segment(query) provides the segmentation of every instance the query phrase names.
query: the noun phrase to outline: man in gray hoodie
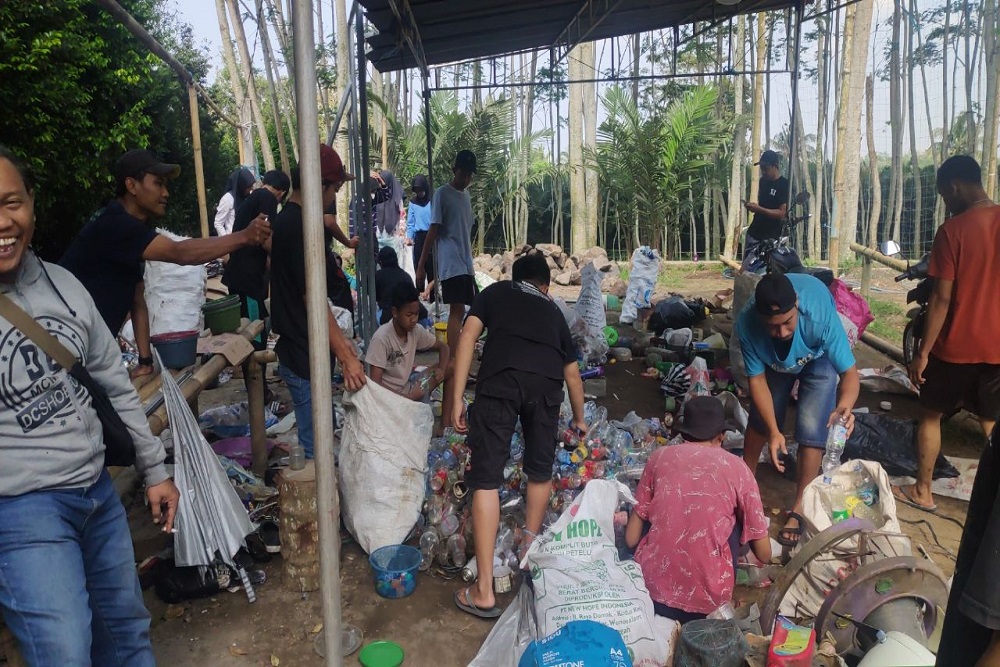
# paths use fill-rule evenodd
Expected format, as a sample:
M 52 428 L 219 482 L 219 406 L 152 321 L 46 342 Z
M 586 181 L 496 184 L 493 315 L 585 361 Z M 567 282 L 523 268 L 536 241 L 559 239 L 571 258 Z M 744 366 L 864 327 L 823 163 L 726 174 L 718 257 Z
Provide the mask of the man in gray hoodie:
M 149 666 L 155 665 L 149 635 L 149 615 L 143 603 L 125 511 L 105 469 L 102 427 L 87 391 L 10 322 L 0 316 L 0 534 L 0 614 L 16 638 L 23 657 L 31 667 L 56 665 Z M 0 145 L 0 290 L 81 360 L 97 383 L 103 386 L 136 443 L 136 470 L 143 476 L 154 522 L 170 533 L 180 494 L 166 473 L 164 447 L 150 431 L 137 395 L 130 383 L 117 346 L 87 290 L 67 270 L 41 261 L 28 249 L 34 231 L 33 184 L 25 166 L 8 150 Z

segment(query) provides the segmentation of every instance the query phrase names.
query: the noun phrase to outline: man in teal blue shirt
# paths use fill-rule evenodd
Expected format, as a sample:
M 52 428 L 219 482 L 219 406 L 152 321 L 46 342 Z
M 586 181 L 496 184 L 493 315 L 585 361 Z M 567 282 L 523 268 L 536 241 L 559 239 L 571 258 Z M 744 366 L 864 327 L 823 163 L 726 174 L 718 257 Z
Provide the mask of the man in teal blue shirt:
M 830 292 L 820 280 L 805 274 L 769 275 L 763 277 L 756 287 L 755 295 L 740 314 L 736 325 L 749 382 L 752 406 L 745 440 L 744 460 L 754 472 L 763 446 L 768 443 L 772 463 L 779 472 L 785 472 L 778 452 L 788 454 L 782 430 L 786 410 L 795 382 L 799 382 L 795 437 L 799 445 L 797 493 L 792 512 L 777 539 L 787 546 L 794 545 L 801 533 L 800 513 L 804 488 L 819 472 L 830 425 L 838 418 L 846 419 L 849 434 L 854 425 L 852 410 L 860 392 L 860 381 L 853 354 Z

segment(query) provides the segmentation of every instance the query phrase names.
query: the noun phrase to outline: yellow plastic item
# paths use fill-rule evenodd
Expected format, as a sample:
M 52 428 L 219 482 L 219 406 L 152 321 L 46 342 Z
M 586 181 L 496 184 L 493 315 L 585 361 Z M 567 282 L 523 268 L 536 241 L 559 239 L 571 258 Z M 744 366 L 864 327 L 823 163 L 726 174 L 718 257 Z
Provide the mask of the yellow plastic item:
M 441 342 L 447 344 L 448 340 L 447 329 L 447 322 L 435 322 L 434 325 L 434 331 L 436 339 Z

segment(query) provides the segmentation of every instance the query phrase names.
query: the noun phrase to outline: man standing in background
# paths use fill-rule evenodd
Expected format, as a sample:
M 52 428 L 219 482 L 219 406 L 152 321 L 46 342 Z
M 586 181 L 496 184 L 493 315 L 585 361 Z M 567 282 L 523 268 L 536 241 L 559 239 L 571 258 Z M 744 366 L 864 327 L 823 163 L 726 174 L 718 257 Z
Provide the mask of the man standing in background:
M 789 181 L 780 173 L 780 154 L 771 150 L 764 150 L 758 162 L 753 166 L 759 166 L 761 176 L 759 184 L 758 203 L 741 201 L 746 210 L 754 214 L 752 222 L 745 236 L 743 270 L 754 270 L 759 267 L 753 266 L 753 251 L 763 240 L 780 238 L 782 223 L 787 214 L 789 194 Z

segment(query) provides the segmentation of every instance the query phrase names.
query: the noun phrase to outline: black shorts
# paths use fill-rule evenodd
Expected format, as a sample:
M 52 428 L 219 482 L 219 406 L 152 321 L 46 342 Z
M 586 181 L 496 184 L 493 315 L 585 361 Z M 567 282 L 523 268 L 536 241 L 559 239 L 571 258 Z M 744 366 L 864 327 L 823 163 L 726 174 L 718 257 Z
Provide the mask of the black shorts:
M 1000 630 L 1000 578 L 996 573 L 996 555 L 1000 549 L 1000 459 L 996 450 L 1000 428 L 995 430 L 981 458 L 970 499 L 966 521 L 961 540 L 936 663 L 938 667 L 964 667 L 976 664 L 989 645 L 995 630 Z
M 993 420 L 1000 418 L 1000 365 L 990 364 L 957 364 L 944 361 L 931 354 L 924 374 L 925 383 L 921 389 L 920 402 L 924 408 L 947 415 L 953 414 L 960 409 L 965 409 L 981 418 Z
M 559 414 L 563 396 L 562 382 L 531 373 L 509 369 L 478 383 L 475 401 L 470 410 L 468 445 L 471 451 L 471 466 L 465 477 L 469 489 L 498 489 L 504 482 L 504 467 L 510 455 L 510 445 L 518 417 L 521 422 L 524 441 L 523 471 L 530 482 L 544 482 L 551 479 L 555 453 Z
M 474 277 L 471 275 L 460 275 L 442 281 L 441 286 L 442 302 L 447 305 L 460 304 L 471 306 L 478 292 Z

